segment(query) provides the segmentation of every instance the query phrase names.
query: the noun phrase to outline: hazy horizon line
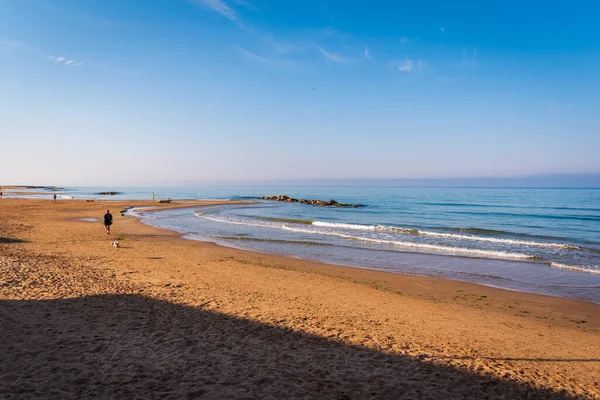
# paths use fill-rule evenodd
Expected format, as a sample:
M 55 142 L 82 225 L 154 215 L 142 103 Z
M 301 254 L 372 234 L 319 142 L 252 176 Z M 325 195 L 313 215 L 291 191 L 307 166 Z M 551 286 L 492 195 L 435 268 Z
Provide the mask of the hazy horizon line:
M 279 179 L 232 180 L 211 180 L 159 182 L 122 182 L 113 184 L 104 182 L 93 184 L 80 184 L 73 182 L 65 184 L 42 185 L 26 184 L 13 184 L 9 186 L 100 187 L 174 187 L 207 185 L 224 186 L 228 185 L 251 186 L 255 185 L 270 186 L 388 186 L 411 187 L 443 187 L 468 188 L 472 187 L 489 188 L 586 188 L 594 189 L 600 187 L 600 173 L 561 173 L 557 174 L 546 174 L 504 177 L 438 178 L 301 178 Z

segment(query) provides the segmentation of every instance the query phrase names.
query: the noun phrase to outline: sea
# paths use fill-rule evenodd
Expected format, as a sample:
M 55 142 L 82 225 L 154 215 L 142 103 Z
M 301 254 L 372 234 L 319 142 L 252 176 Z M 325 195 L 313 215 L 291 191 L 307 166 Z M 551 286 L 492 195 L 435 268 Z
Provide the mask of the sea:
M 211 242 L 235 248 L 339 265 L 465 281 L 504 289 L 586 300 L 600 304 L 600 189 L 482 188 L 343 187 L 309 186 L 243 186 L 208 185 L 195 187 L 151 188 L 66 188 L 59 194 L 59 201 L 71 198 L 125 200 L 151 199 L 154 191 L 156 198 L 189 199 L 250 200 L 253 204 L 228 204 L 221 206 L 184 208 L 142 214 L 132 210 L 146 224 L 180 232 L 184 238 Z M 284 195 L 300 199 L 318 199 L 365 205 L 360 208 L 336 208 L 263 200 L 259 196 Z M 120 191 L 118 195 L 106 197 L 94 194 L 106 190 Z M 52 197 L 32 194 L 25 197 Z M 5 197 L 13 196 L 5 190 Z

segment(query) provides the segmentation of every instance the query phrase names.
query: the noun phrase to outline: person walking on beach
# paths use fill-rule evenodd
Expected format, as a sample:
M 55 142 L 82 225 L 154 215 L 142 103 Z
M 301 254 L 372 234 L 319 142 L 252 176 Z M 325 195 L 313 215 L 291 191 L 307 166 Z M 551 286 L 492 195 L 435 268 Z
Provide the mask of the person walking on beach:
M 57 196 L 56 192 L 53 196 L 55 202 L 57 200 Z
M 155 199 L 155 194 L 156 193 L 152 192 L 152 198 L 153 202 Z
M 110 234 L 110 228 L 112 224 L 112 221 L 113 217 L 109 210 L 108 209 L 106 213 L 104 216 L 104 225 L 107 234 Z

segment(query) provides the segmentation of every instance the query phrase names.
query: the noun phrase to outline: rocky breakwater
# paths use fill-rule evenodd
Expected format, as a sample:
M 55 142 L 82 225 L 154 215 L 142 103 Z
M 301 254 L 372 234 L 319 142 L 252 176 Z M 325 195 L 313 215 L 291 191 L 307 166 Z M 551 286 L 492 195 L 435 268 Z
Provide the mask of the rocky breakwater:
M 103 192 L 98 192 L 94 194 L 96 195 L 109 196 L 122 194 L 121 192 L 111 191 L 107 191 Z
M 297 199 L 284 195 L 278 196 L 261 196 L 260 199 L 266 200 L 287 202 L 292 203 L 298 203 L 326 207 L 335 207 L 358 208 L 365 206 L 361 204 L 356 204 L 340 203 L 332 199 L 327 201 L 323 200 L 317 200 Z

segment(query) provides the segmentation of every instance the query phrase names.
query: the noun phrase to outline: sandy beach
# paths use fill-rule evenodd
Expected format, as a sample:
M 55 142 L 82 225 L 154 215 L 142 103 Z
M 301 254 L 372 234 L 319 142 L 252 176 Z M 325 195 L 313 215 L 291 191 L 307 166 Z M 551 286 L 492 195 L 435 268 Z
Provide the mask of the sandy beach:
M 581 301 L 514 292 L 460 282 L 336 266 L 224 248 L 214 244 L 182 239 L 178 233 L 146 226 L 138 218 L 121 216 L 119 211 L 132 206 L 182 207 L 209 206 L 217 202 L 175 202 L 167 204 L 139 201 L 27 200 L 0 198 L 0 398 L 92 398 L 285 399 L 518 398 L 600 398 L 600 306 Z M 100 220 L 108 207 L 116 219 L 110 236 L 105 233 Z M 119 249 L 110 245 L 118 239 Z

